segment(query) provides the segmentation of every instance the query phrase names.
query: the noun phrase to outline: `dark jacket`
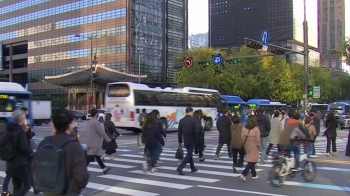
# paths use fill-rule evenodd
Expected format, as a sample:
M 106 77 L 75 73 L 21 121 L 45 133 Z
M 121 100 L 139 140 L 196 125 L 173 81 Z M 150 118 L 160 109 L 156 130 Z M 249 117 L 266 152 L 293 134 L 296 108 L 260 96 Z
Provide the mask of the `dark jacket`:
M 163 124 L 161 119 L 157 119 L 157 121 L 158 129 L 163 137 L 166 138 L 166 132 L 163 127 Z
M 321 119 L 315 116 L 312 121 L 312 126 L 313 124 L 316 130 L 316 136 L 319 136 L 321 127 Z
M 199 127 L 198 123 L 194 117 L 187 115 L 179 121 L 178 134 L 178 142 L 182 144 L 182 140 L 184 140 L 184 146 L 187 147 L 197 144 L 199 137 Z
M 158 142 L 163 146 L 165 145 L 164 139 L 161 134 L 158 127 L 158 123 L 153 123 L 155 124 L 149 127 L 147 126 L 143 126 L 143 130 L 142 133 L 144 138 L 145 146 L 147 149 L 152 150 L 157 148 Z
M 324 136 L 329 137 L 337 137 L 337 133 L 338 123 L 336 119 L 332 121 L 330 120 L 326 120 L 326 124 L 325 122 L 326 128 L 326 132 L 325 130 L 326 135 Z
M 86 166 L 86 162 L 84 150 L 78 141 L 74 141 L 67 143 L 64 147 L 66 154 L 66 171 L 68 183 L 68 189 L 66 195 L 80 195 L 81 190 L 85 188 L 88 182 L 90 176 Z M 58 145 L 72 136 L 67 135 L 66 133 L 56 132 L 56 134 L 52 136 L 52 145 Z M 41 142 L 37 148 L 41 148 L 43 144 Z
M 216 123 L 217 128 L 219 132 L 219 144 L 230 144 L 231 142 L 231 128 L 232 122 L 228 116 L 223 115 L 219 117 Z
M 13 132 L 14 132 L 12 136 L 12 141 L 15 145 L 17 148 L 17 153 L 14 157 L 14 158 L 9 161 L 6 162 L 7 170 L 12 169 L 14 169 L 18 167 L 28 165 L 29 163 L 27 157 L 32 155 L 33 151 L 27 138 L 26 134 L 23 129 L 22 126 L 17 123 L 11 122 L 7 124 L 7 129 L 9 134 Z
M 113 137 L 109 139 L 111 139 L 116 138 L 120 136 L 120 134 L 115 127 L 115 125 L 112 121 L 108 120 L 107 119 L 104 123 L 105 129 L 106 134 L 111 137 Z
M 350 130 L 348 134 L 348 139 L 346 149 L 345 156 L 346 156 L 350 157 Z
M 271 131 L 271 127 L 270 120 L 265 116 L 267 115 L 261 114 L 257 114 L 256 116 L 258 124 L 260 131 L 260 137 L 268 137 L 269 135 L 270 129 Z

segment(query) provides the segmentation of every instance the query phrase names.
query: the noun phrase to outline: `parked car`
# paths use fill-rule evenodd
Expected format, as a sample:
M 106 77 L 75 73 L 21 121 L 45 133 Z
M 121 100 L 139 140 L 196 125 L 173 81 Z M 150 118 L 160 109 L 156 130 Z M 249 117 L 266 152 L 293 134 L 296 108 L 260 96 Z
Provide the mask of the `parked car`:
M 99 109 L 98 112 L 98 116 L 97 121 L 98 119 L 101 123 L 104 122 L 105 118 L 105 114 L 108 112 L 104 109 Z M 90 120 L 91 119 L 91 115 L 89 114 L 87 114 L 87 120 Z
M 80 112 L 76 111 L 72 111 L 72 112 L 76 117 L 77 122 L 80 122 L 84 120 L 87 120 L 87 116 L 84 114 Z

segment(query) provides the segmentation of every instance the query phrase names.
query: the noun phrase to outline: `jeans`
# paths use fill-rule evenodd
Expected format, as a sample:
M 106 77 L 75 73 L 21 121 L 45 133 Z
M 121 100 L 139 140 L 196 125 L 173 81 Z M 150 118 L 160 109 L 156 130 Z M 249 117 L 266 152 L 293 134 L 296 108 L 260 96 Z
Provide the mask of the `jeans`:
M 249 162 L 248 162 L 243 172 L 242 171 L 242 175 L 246 177 L 249 171 L 250 170 L 252 174 L 253 177 L 256 177 L 257 175 L 257 173 L 255 169 L 255 164 L 257 163 Z
M 190 167 L 191 169 L 195 169 L 193 158 L 193 151 L 195 147 L 195 144 L 187 146 L 185 146 L 185 147 L 187 151 L 187 153 L 183 160 L 179 166 L 178 169 L 182 170 L 188 162 L 189 164 L 190 162 Z
M 337 152 L 336 143 L 336 137 L 327 137 L 327 142 L 326 153 L 330 153 L 330 147 L 332 143 L 332 150 L 333 154 L 335 152 Z
M 269 156 L 269 154 L 274 144 L 272 144 L 270 143 L 267 148 L 266 152 L 266 156 Z M 280 152 L 281 151 L 280 146 L 281 145 L 277 144 L 278 152 Z
M 304 150 L 306 153 L 308 158 L 310 158 L 313 152 L 314 146 L 314 144 L 312 143 L 304 146 Z
M 157 153 L 158 155 L 158 149 L 156 148 L 152 149 L 147 150 L 149 151 L 149 156 L 148 161 L 147 161 L 151 168 L 154 168 L 155 166 L 156 161 L 158 158 Z
M 10 174 L 6 174 L 6 176 L 3 182 L 3 192 L 7 192 L 8 190 L 8 186 L 12 177 L 11 176 Z
M 300 149 L 298 145 L 292 144 L 286 147 L 288 148 L 286 148 L 289 152 L 288 156 L 289 155 L 290 157 L 290 152 L 291 150 L 294 154 L 295 164 L 295 168 L 301 167 L 300 166 Z
M 266 155 L 267 145 L 268 141 L 268 137 L 262 137 L 260 138 L 261 142 L 261 152 L 260 159 L 260 163 L 263 163 L 265 159 Z
M 219 144 L 216 151 L 216 155 L 219 156 L 221 150 L 224 144 Z M 227 146 L 229 158 L 230 157 L 232 156 L 232 151 L 230 150 L 232 150 L 230 146 L 230 144 L 226 144 Z
M 31 182 L 30 177 L 31 179 L 30 173 L 28 169 L 28 166 L 24 165 L 13 169 L 9 169 L 9 173 L 12 175 L 13 193 L 14 196 L 25 196 L 30 189 L 31 187 Z

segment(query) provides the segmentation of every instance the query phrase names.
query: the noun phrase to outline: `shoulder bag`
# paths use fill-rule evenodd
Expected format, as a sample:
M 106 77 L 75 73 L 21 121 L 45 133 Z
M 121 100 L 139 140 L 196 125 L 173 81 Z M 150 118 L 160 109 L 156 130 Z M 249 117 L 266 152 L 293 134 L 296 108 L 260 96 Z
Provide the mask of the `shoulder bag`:
M 118 147 L 118 146 L 114 138 L 112 137 L 111 136 L 108 131 L 106 124 L 104 122 L 105 131 L 108 136 L 111 140 L 110 142 L 105 142 L 107 141 L 103 140 L 102 147 L 106 152 L 104 152 L 108 155 L 110 155 L 116 152 L 116 150 Z
M 249 128 L 248 133 L 245 139 L 245 140 L 242 145 L 242 150 L 244 153 L 245 155 L 246 153 L 244 146 L 246 143 L 249 136 L 250 130 Z
M 324 136 L 328 137 L 328 129 L 332 123 L 332 121 L 327 127 L 325 131 L 323 133 Z

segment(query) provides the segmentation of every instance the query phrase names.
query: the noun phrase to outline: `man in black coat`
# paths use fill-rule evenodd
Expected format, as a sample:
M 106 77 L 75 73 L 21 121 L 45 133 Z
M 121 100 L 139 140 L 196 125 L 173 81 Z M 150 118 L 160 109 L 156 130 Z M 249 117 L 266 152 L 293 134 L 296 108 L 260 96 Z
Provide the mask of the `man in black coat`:
M 232 150 L 230 146 L 231 140 L 231 128 L 232 122 L 229 116 L 228 110 L 226 109 L 224 109 L 222 113 L 223 115 L 219 117 L 216 123 L 217 128 L 219 132 L 219 144 L 216 151 L 215 160 L 218 160 L 220 152 L 224 144 L 226 144 L 228 149 L 229 157 L 232 158 Z
M 193 153 L 195 146 L 197 143 L 199 135 L 199 128 L 198 123 L 193 117 L 193 108 L 187 106 L 186 111 L 186 116 L 180 120 L 178 130 L 178 141 L 180 146 L 182 146 L 182 138 L 184 141 L 184 147 L 186 148 L 187 152 L 187 153 L 185 157 L 182 162 L 177 169 L 177 171 L 180 175 L 184 175 L 183 171 L 182 171 L 186 164 L 190 162 L 191 172 L 193 173 L 199 170 L 195 168 L 193 158 Z

